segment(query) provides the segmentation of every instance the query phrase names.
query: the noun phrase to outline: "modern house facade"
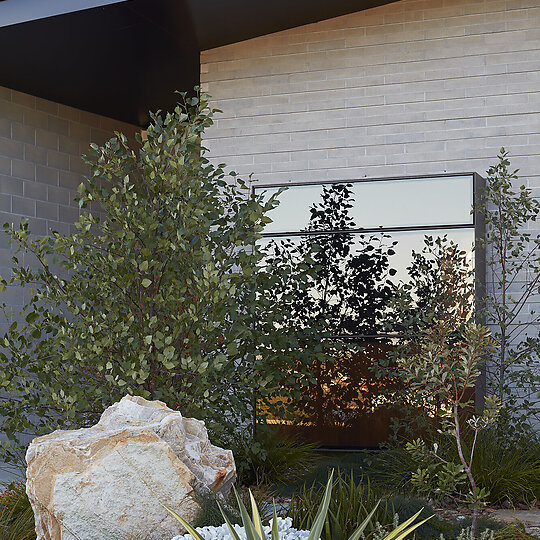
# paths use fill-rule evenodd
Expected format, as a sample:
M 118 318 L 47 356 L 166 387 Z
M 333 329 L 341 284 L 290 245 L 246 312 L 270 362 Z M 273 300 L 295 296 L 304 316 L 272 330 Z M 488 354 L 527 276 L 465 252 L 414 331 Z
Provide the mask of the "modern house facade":
M 400 0 L 392 2 L 296 2 L 217 2 L 128 0 L 31 21 L 24 19 L 0 29 L 0 42 L 47 35 L 53 45 L 43 44 L 44 50 L 60 59 L 46 78 L 38 42 L 0 61 L 0 206 L 2 222 L 28 217 L 35 234 L 46 234 L 50 228 L 67 232 L 79 214 L 72 197 L 86 170 L 79 157 L 90 142 L 103 142 L 116 128 L 132 134 L 147 123 L 146 109 L 166 109 L 174 103 L 174 90 L 186 90 L 199 82 L 220 112 L 204 138 L 211 158 L 246 177 L 252 173 L 258 187 L 289 186 L 291 212 L 305 213 L 320 186 L 334 182 L 353 182 L 363 194 L 364 208 L 359 214 L 359 228 L 387 227 L 391 234 L 413 233 L 407 249 L 416 248 L 425 231 L 445 230 L 467 248 L 474 236 L 474 225 L 469 212 L 475 175 L 482 176 L 504 145 L 510 152 L 513 167 L 519 168 L 522 181 L 540 198 L 540 6 L 537 0 Z M 274 233 L 298 233 L 306 224 L 299 218 L 298 223 L 275 222 Z M 10 251 L 2 243 L 0 275 L 9 270 Z M 9 292 L 13 307 L 23 304 L 22 290 Z M 540 298 L 532 297 L 526 309 L 530 312 L 539 309 Z M 57 33 L 64 31 L 70 37 L 63 47 Z M 369 209 L 373 215 L 366 223 L 360 221 Z M 85 47 L 94 40 L 98 52 Z M 3 7 L 15 0 L 0 3 L 0 25 Z M 96 39 L 94 28 L 104 32 Z
M 223 111 L 207 134 L 206 144 L 212 157 L 245 176 L 252 172 L 259 185 L 271 185 L 449 174 L 473 171 L 483 175 L 503 145 L 511 152 L 512 162 L 527 185 L 540 195 L 540 131 L 540 9 L 534 0 L 527 2 L 402 0 L 387 5 L 207 51 L 201 53 L 201 87 L 212 96 L 214 105 Z M 442 191 L 439 201 L 426 199 L 426 204 L 444 206 L 447 199 Z M 402 199 L 404 205 L 415 203 Z
M 211 156 L 246 178 L 252 172 L 257 190 L 289 187 L 266 233 L 270 238 L 295 237 L 308 226 L 308 207 L 320 197 L 321 186 L 350 181 L 355 195 L 355 234 L 374 232 L 379 226 L 397 242 L 395 261 L 400 278 L 413 250 L 421 250 L 424 235 L 447 235 L 468 251 L 481 223 L 470 214 L 473 180 L 461 185 L 457 176 L 470 171 L 483 176 L 503 146 L 510 152 L 512 167 L 520 170 L 520 179 L 540 198 L 540 7 L 537 1 L 400 0 L 389 4 L 201 52 L 201 85 L 212 97 L 214 106 L 223 111 L 205 137 Z M 484 272 L 483 260 L 477 260 L 477 274 L 491 290 L 494 276 Z M 525 309 L 524 319 L 538 310 L 540 298 L 533 295 Z M 369 421 L 375 438 L 381 435 L 378 417 Z M 351 429 L 345 438 L 351 442 L 361 430 Z M 358 443 L 370 446 L 378 441 L 363 437 Z M 530 224 L 532 236 L 538 235 L 540 224 Z

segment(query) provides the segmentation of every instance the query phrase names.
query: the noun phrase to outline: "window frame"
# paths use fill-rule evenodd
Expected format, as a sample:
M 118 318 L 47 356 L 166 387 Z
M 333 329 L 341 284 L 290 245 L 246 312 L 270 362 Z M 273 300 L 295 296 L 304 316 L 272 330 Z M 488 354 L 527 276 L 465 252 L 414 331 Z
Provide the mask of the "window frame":
M 395 227 L 358 228 L 341 230 L 315 231 L 260 232 L 263 238 L 273 238 L 327 234 L 347 233 L 356 234 L 367 234 L 381 232 L 388 233 L 441 230 L 474 229 L 474 248 L 475 308 L 481 312 L 485 304 L 486 264 L 485 251 L 481 241 L 485 234 L 485 222 L 484 215 L 479 211 L 477 202 L 485 189 L 485 180 L 478 172 L 457 172 L 451 173 L 394 176 L 352 179 L 339 179 L 292 182 L 272 182 L 258 185 L 254 183 L 251 188 L 252 196 L 267 189 L 274 188 L 291 188 L 303 186 L 313 186 L 333 184 L 350 184 L 367 182 L 371 183 L 393 181 L 468 176 L 473 178 L 472 186 L 473 194 L 472 223 L 464 224 L 407 226 Z
M 481 241 L 485 238 L 485 218 L 483 213 L 478 210 L 478 202 L 482 196 L 485 189 L 486 179 L 477 172 L 449 172 L 436 174 L 408 175 L 350 179 L 330 179 L 313 181 L 287 182 L 274 182 L 252 185 L 251 192 L 252 196 L 263 191 L 267 188 L 293 188 L 299 186 L 338 184 L 351 184 L 363 182 L 377 182 L 437 178 L 447 178 L 459 176 L 467 176 L 472 177 L 472 223 L 457 225 L 432 225 L 393 227 L 359 228 L 342 230 L 290 232 L 261 233 L 263 238 L 273 238 L 349 232 L 366 234 L 380 232 L 391 233 L 395 232 L 464 229 L 473 229 L 474 247 L 474 296 L 475 308 L 480 315 L 479 321 L 485 324 L 486 270 L 486 251 Z M 475 387 L 475 404 L 478 411 L 483 411 L 486 392 L 486 376 L 485 367 L 482 366 Z M 335 336 L 347 339 L 357 340 L 374 338 L 391 339 L 396 335 L 381 333 L 373 336 L 367 335 L 359 335 Z

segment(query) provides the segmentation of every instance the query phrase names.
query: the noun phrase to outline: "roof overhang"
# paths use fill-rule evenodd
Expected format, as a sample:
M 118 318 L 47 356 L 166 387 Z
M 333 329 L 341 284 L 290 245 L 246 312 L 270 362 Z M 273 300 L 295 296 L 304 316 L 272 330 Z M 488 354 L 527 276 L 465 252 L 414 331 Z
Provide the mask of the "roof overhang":
M 393 0 L 272 0 L 51 0 L 46 3 L 35 0 L 2 0 L 0 7 L 0 85 L 82 109 L 143 126 L 148 122 L 148 110 L 170 109 L 176 101 L 175 90 L 189 90 L 198 84 L 200 51 L 389 3 Z

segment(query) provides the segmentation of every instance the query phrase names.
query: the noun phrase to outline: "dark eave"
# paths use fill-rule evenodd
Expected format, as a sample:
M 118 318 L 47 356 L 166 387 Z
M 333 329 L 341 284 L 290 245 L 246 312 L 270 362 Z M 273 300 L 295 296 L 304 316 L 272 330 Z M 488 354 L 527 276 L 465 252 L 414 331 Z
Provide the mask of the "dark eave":
M 148 121 L 148 110 L 171 108 L 177 100 L 173 90 L 191 90 L 199 81 L 199 52 L 204 50 L 388 3 L 393 0 L 216 0 L 127 0 L 108 5 L 0 27 L 0 85 L 54 101 L 142 126 Z M 18 0 L 0 1 L 0 26 L 3 6 Z

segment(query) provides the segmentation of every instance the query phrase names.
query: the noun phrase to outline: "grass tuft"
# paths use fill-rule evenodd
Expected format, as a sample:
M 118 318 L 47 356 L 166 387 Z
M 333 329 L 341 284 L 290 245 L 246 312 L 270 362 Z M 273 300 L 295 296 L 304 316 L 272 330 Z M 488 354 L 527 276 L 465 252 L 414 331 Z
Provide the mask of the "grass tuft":
M 3 540 L 34 540 L 36 537 L 33 511 L 25 491 L 25 485 L 23 481 L 14 482 L 5 487 L 0 494 L 0 538 Z

